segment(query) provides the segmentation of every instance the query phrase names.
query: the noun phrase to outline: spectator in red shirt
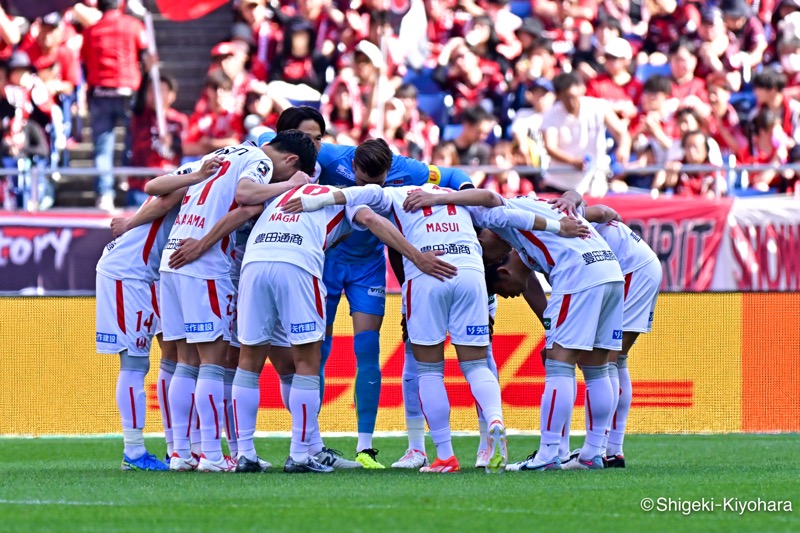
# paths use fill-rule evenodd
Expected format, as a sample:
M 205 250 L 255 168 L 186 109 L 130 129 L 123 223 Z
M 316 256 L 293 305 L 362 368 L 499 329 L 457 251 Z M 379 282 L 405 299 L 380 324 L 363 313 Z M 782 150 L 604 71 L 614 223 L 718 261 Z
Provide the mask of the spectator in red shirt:
M 786 98 L 783 92 L 786 88 L 787 80 L 786 75 L 773 68 L 766 68 L 754 76 L 753 81 L 757 107 L 751 114 L 750 119 L 754 120 L 760 110 L 765 108 L 770 110 L 780 119 L 782 128 L 786 136 L 794 140 L 794 142 L 800 144 L 800 102 Z
M 459 135 L 451 141 L 458 153 L 459 165 L 468 166 L 485 165 L 489 163 L 491 148 L 486 142 L 496 123 L 495 117 L 479 105 L 465 109 L 462 115 L 462 129 Z M 485 176 L 483 172 L 475 172 L 470 175 L 476 183 L 481 183 Z
M 708 98 L 704 80 L 695 77 L 694 72 L 697 65 L 697 50 L 691 41 L 687 38 L 682 38 L 670 45 L 669 58 L 671 70 L 672 88 L 671 96 L 679 101 L 682 107 L 695 107 L 703 115 L 708 113 L 702 104 L 707 104 Z
M 672 43 L 676 42 L 681 36 L 688 35 L 695 31 L 700 21 L 700 13 L 692 3 L 686 2 L 679 5 L 677 0 L 654 0 L 647 4 L 652 8 L 643 47 L 644 52 L 651 55 L 655 53 L 667 54 Z
M 669 109 L 668 102 L 671 89 L 670 79 L 663 76 L 652 76 L 644 83 L 641 104 L 642 112 L 632 120 L 629 127 L 635 153 L 638 155 L 637 164 L 642 166 L 659 165 L 666 161 L 668 152 L 677 136 L 677 129 L 673 114 Z M 638 181 L 636 186 L 642 186 Z
M 606 72 L 605 65 L 605 53 L 609 42 L 622 37 L 622 31 L 618 21 L 612 19 L 600 18 L 595 21 L 595 33 L 591 42 L 579 42 L 572 58 L 572 66 L 587 82 L 592 79 Z M 626 39 L 627 48 L 631 50 L 630 56 L 632 57 L 632 48 Z
M 688 172 L 682 172 L 683 165 L 705 165 L 714 164 L 711 162 L 708 139 L 701 130 L 694 130 L 682 134 L 681 144 L 684 154 L 681 160 L 667 163 L 664 174 L 666 187 L 674 189 L 676 195 L 681 196 L 715 198 L 718 192 L 722 194 L 723 190 L 717 191 L 717 184 L 721 182 L 718 170 L 711 170 Z
M 587 84 L 587 96 L 598 98 L 603 98 L 610 101 L 614 110 L 621 119 L 631 120 L 638 112 L 638 105 L 642 91 L 642 84 L 630 74 L 629 68 L 632 57 L 632 49 L 627 40 L 618 37 L 610 40 L 604 47 L 604 66 L 607 73 L 590 80 Z
M 355 79 L 345 76 L 339 76 L 329 86 L 326 93 L 328 97 L 322 108 L 322 112 L 335 137 L 338 144 L 355 145 L 360 142 L 368 126 L 365 115 L 366 111 L 360 98 L 358 86 Z
M 97 7 L 103 14 L 98 22 L 84 31 L 84 40 L 81 54 L 86 71 L 87 95 L 91 127 L 95 152 L 95 165 L 102 173 L 98 180 L 98 207 L 109 210 L 114 208 L 115 181 L 111 171 L 114 160 L 114 127 L 119 124 L 129 131 L 131 99 L 141 84 L 140 58 L 148 69 L 153 60 L 146 52 L 147 44 L 145 29 L 140 21 L 121 12 L 119 0 L 98 0 Z M 126 153 L 131 141 L 126 138 Z
M 724 75 L 712 75 L 706 80 L 710 106 L 710 112 L 706 120 L 706 126 L 710 135 L 719 145 L 721 150 L 731 153 L 740 161 L 746 160 L 747 155 L 748 143 L 741 126 L 738 114 L 730 103 L 732 88 Z
M 771 109 L 764 107 L 757 112 L 752 122 L 754 132 L 751 142 L 751 156 L 748 162 L 752 164 L 769 164 L 780 165 L 787 162 L 789 150 L 793 144 L 791 139 L 785 135 L 781 127 L 781 116 L 777 114 Z M 763 192 L 767 192 L 772 188 L 783 190 L 785 186 L 785 178 L 778 170 L 767 170 L 760 172 L 753 172 L 749 173 L 750 187 Z
M 241 43 L 220 42 L 211 51 L 211 64 L 208 71 L 219 69 L 232 81 L 232 100 L 230 104 L 239 114 L 244 107 L 246 95 L 251 86 L 257 79 L 245 69 L 247 56 Z M 205 113 L 209 107 L 206 95 L 202 94 L 195 106 L 194 113 Z
M 787 89 L 783 92 L 786 97 L 796 100 L 800 99 L 800 38 L 795 37 L 779 43 L 778 48 L 779 55 L 778 59 L 781 66 L 781 69 L 787 78 Z
M 405 114 L 406 110 L 404 104 L 397 98 L 393 98 L 384 104 L 384 112 L 383 131 L 371 130 L 369 136 L 373 139 L 381 138 L 385 139 L 390 148 L 395 155 L 399 155 L 415 159 L 420 159 L 422 155 L 422 148 L 411 139 L 403 127 Z
M 324 90 L 326 83 L 325 75 L 330 63 L 327 57 L 315 49 L 316 33 L 311 23 L 307 20 L 300 17 L 293 17 L 284 25 L 284 36 L 282 44 L 275 57 L 270 70 L 270 80 L 281 80 L 291 84 L 305 84 L 320 92 Z
M 166 133 L 163 137 L 159 135 L 155 106 L 155 97 L 153 85 L 149 77 L 145 83 L 146 91 L 139 91 L 131 122 L 132 149 L 131 154 L 131 166 L 155 168 L 170 170 L 180 165 L 183 153 L 181 143 L 182 134 L 188 128 L 188 117 L 172 108 L 177 94 L 178 84 L 173 77 L 161 72 L 160 77 L 161 100 L 163 105 L 166 125 Z M 148 179 L 143 177 L 129 177 L 126 206 L 140 206 L 149 196 L 144 192 L 144 186 Z
M 754 70 L 762 61 L 764 53 L 767 49 L 768 45 L 763 24 L 753 13 L 751 6 L 744 0 L 721 0 L 720 7 L 731 42 L 739 45 L 740 52 L 735 55 L 732 62 L 734 68 L 744 68 L 748 72 Z
M 241 0 L 238 9 L 238 14 L 252 33 L 252 41 L 256 44 L 250 49 L 251 73 L 259 80 L 266 80 L 269 74 L 268 70 L 274 56 L 278 43 L 282 37 L 279 25 L 268 18 L 271 9 L 267 8 L 265 0 Z
M 219 68 L 208 73 L 204 85 L 204 95 L 208 103 L 208 111 L 200 113 L 196 112 L 189 118 L 189 125 L 183 139 L 183 155 L 196 159 L 210 152 L 230 145 L 239 143 L 244 136 L 243 117 L 237 112 L 231 112 L 233 96 L 232 91 L 233 85 L 231 80 Z
M 738 45 L 731 42 L 729 34 L 725 26 L 722 14 L 718 7 L 708 7 L 701 13 L 701 22 L 696 33 L 692 38 L 693 43 L 697 49 L 698 63 L 694 74 L 699 78 L 704 79 L 713 74 L 722 74 L 727 76 L 732 87 L 739 88 L 741 84 L 741 73 L 733 68 L 731 60 L 738 51 Z

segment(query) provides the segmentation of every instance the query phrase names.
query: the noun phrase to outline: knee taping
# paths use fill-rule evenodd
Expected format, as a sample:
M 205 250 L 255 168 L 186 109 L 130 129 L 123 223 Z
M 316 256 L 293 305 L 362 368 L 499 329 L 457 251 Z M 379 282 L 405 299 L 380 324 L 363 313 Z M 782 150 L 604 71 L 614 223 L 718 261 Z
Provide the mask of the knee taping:
M 618 369 L 625 368 L 629 367 L 628 366 L 627 362 L 628 356 L 627 354 L 620 354 L 618 357 L 617 361 L 617 365 Z
M 148 356 L 132 356 L 128 355 L 127 351 L 123 351 L 120 355 L 120 370 L 144 373 L 146 374 L 149 370 L 150 366 L 150 361 Z
M 609 368 L 608 363 L 604 365 L 594 366 L 582 366 L 581 369 L 584 376 L 584 381 L 589 381 L 598 379 L 609 378 Z
M 466 361 L 460 362 L 459 365 L 463 375 L 466 377 L 472 372 L 481 368 L 488 368 L 488 363 L 486 359 L 478 359 L 480 360 Z
M 241 369 L 237 369 L 232 383 L 234 386 L 255 389 L 259 389 L 259 374 Z
M 443 374 L 445 365 L 444 361 L 433 363 L 426 363 L 417 361 L 417 366 L 419 375 L 427 373 L 436 373 Z
M 177 363 L 176 368 L 174 373 L 174 377 L 184 377 L 196 380 L 198 377 L 199 372 L 199 368 L 183 363 Z
M 608 364 L 608 371 L 609 377 L 619 379 L 618 364 L 616 363 L 611 362 L 609 363 Z
M 160 362 L 160 369 L 170 374 L 174 374 L 176 368 L 177 362 L 166 359 L 162 359 Z
M 292 387 L 297 389 L 314 390 L 318 390 L 320 385 L 320 381 L 319 376 L 296 375 L 295 373 L 292 383 Z
M 224 382 L 225 371 L 224 367 L 217 365 L 208 364 L 204 364 L 199 367 L 198 375 L 198 379 L 208 379 L 208 380 Z
M 575 365 L 563 362 L 548 359 L 545 363 L 546 373 L 547 376 L 563 376 L 573 378 L 575 377 Z

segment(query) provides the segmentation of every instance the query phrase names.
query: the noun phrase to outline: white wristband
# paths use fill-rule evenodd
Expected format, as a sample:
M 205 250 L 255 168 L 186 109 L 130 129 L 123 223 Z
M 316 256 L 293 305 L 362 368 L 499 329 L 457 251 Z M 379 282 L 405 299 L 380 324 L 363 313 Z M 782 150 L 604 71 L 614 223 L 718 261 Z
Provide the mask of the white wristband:
M 334 194 L 331 192 L 315 195 L 301 195 L 301 202 L 303 207 L 303 211 L 315 211 L 325 207 L 335 204 Z
M 546 226 L 545 231 L 557 234 L 560 232 L 561 228 L 560 221 L 551 219 L 546 219 Z

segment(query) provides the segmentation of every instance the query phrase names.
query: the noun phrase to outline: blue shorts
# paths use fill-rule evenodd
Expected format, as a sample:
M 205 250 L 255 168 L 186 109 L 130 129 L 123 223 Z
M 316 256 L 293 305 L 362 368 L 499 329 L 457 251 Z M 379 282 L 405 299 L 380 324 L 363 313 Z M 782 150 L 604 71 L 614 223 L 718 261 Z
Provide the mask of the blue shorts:
M 337 308 L 343 291 L 350 305 L 350 312 L 360 312 L 384 317 L 385 310 L 386 264 L 385 257 L 381 255 L 378 260 L 362 264 L 356 264 L 344 263 L 326 259 L 324 266 L 323 281 L 327 290 L 326 312 L 327 324 L 330 325 L 334 323 Z

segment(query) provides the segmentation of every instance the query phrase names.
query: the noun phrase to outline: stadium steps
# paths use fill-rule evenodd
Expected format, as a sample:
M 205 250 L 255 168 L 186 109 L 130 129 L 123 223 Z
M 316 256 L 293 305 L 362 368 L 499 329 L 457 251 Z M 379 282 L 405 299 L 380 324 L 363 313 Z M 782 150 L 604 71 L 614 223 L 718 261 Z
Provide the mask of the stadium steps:
M 158 14 L 154 1 L 149 0 L 145 3 L 152 11 L 161 68 L 177 79 L 179 87 L 175 108 L 190 115 L 202 89 L 203 80 L 210 62 L 210 50 L 219 42 L 228 37 L 233 18 L 232 10 L 227 4 L 204 17 L 193 21 L 177 22 L 170 21 Z M 95 205 L 95 176 L 64 176 L 56 182 L 56 205 L 60 207 L 91 207 Z M 94 167 L 91 129 L 87 126 L 82 129 L 82 141 L 69 149 L 69 167 L 76 169 Z M 118 126 L 115 130 L 115 166 L 121 166 L 124 147 L 124 130 Z M 125 180 L 117 178 L 117 206 L 124 205 L 125 194 L 122 185 Z M 89 125 L 88 117 L 83 117 L 83 124 Z

